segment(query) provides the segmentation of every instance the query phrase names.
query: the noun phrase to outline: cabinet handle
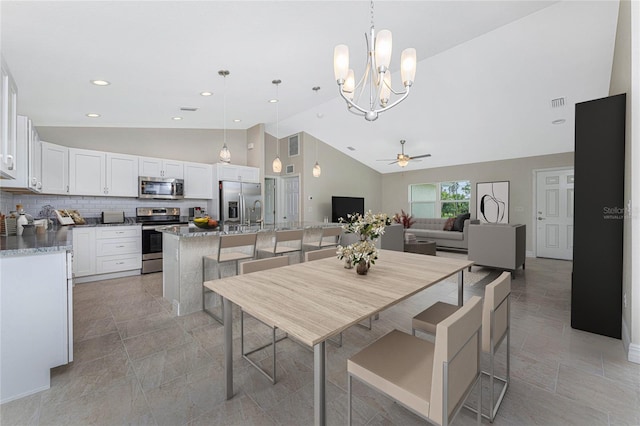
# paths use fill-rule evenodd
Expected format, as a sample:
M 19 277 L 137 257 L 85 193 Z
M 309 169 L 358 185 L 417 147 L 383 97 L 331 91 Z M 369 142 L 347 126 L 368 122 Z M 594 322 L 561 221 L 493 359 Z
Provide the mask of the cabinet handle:
M 116 265 L 122 265 L 126 262 L 116 262 Z
M 67 185 L 66 187 L 66 191 L 68 194 L 69 190 L 69 185 Z
M 123 248 L 126 246 L 122 245 L 118 245 L 118 246 L 115 247 L 117 248 Z
M 124 234 L 124 231 L 116 231 L 116 234 Z
M 8 164 L 8 170 L 13 170 L 14 168 L 14 161 L 13 163 L 14 158 L 12 155 L 8 154 L 7 153 L 5 163 Z

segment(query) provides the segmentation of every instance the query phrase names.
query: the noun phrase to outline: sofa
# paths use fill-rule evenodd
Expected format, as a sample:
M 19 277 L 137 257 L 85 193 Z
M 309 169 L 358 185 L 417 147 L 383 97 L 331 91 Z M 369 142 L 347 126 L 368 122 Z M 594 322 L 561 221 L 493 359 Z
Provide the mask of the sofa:
M 462 232 L 453 230 L 451 231 L 445 231 L 444 228 L 447 218 L 416 218 L 410 228 L 405 229 L 405 241 L 407 238 L 407 234 L 413 234 L 418 242 L 427 240 L 436 242 L 436 247 L 441 248 L 450 248 L 454 249 L 467 250 L 468 246 L 468 232 L 470 223 L 470 219 L 464 220 Z

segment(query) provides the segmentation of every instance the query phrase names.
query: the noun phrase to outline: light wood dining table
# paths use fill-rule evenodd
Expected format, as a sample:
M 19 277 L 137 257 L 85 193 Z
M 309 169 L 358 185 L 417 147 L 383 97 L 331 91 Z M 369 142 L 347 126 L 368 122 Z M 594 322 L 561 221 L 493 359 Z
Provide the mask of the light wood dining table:
M 343 261 L 333 258 L 301 263 L 279 268 L 204 282 L 205 286 L 220 295 L 223 301 L 224 319 L 225 381 L 227 399 L 233 398 L 232 323 L 232 304 L 236 304 L 244 311 L 270 326 L 276 327 L 314 350 L 314 425 L 326 425 L 325 384 L 326 340 L 437 283 L 457 273 L 458 285 L 458 305 L 463 304 L 463 274 L 465 269 L 473 265 L 473 261 L 384 250 L 379 250 L 379 258 L 366 275 L 358 275 L 354 269 L 345 269 Z

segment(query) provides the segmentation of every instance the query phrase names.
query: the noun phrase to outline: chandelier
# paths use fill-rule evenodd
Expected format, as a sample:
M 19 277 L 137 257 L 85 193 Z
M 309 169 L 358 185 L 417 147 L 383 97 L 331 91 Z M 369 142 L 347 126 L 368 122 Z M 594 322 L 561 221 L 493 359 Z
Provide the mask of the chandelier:
M 280 173 L 282 170 L 282 163 L 279 157 L 279 147 L 280 143 L 279 138 L 279 109 L 278 105 L 279 101 L 278 91 L 278 87 L 281 82 L 281 79 L 275 79 L 271 81 L 276 87 L 276 97 L 268 102 L 276 103 L 276 157 L 272 163 L 272 169 L 274 173 Z
M 370 4 L 371 16 L 370 34 L 364 33 L 367 46 L 367 60 L 365 72 L 359 82 L 355 84 L 354 70 L 349 68 L 349 48 L 345 45 L 337 45 L 334 50 L 334 72 L 341 97 L 346 101 L 349 111 L 355 114 L 363 116 L 368 121 L 373 121 L 377 119 L 380 112 L 387 111 L 407 98 L 415 77 L 416 67 L 416 49 L 408 48 L 402 51 L 400 68 L 404 91 L 396 91 L 392 88 L 391 79 L 391 72 L 389 68 L 392 49 L 392 33 L 387 30 L 382 30 L 376 35 L 374 27 L 374 11 L 373 0 Z M 392 93 L 400 97 L 392 102 L 390 98 Z M 368 106 L 366 102 L 365 92 L 368 92 Z M 361 97 L 365 98 L 362 101 L 365 106 L 360 106 Z

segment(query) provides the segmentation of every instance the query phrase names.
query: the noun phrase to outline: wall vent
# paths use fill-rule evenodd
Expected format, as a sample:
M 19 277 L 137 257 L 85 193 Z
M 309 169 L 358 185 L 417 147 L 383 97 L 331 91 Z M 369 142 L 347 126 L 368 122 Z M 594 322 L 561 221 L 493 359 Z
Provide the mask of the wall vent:
M 355 147 L 349 146 L 346 148 L 351 151 L 355 151 L 357 149 L 353 148 Z
M 194 112 L 198 110 L 198 108 L 196 107 L 181 107 L 180 109 L 181 111 Z
M 554 108 L 561 108 L 565 106 L 565 97 L 560 97 L 551 100 L 551 107 Z

